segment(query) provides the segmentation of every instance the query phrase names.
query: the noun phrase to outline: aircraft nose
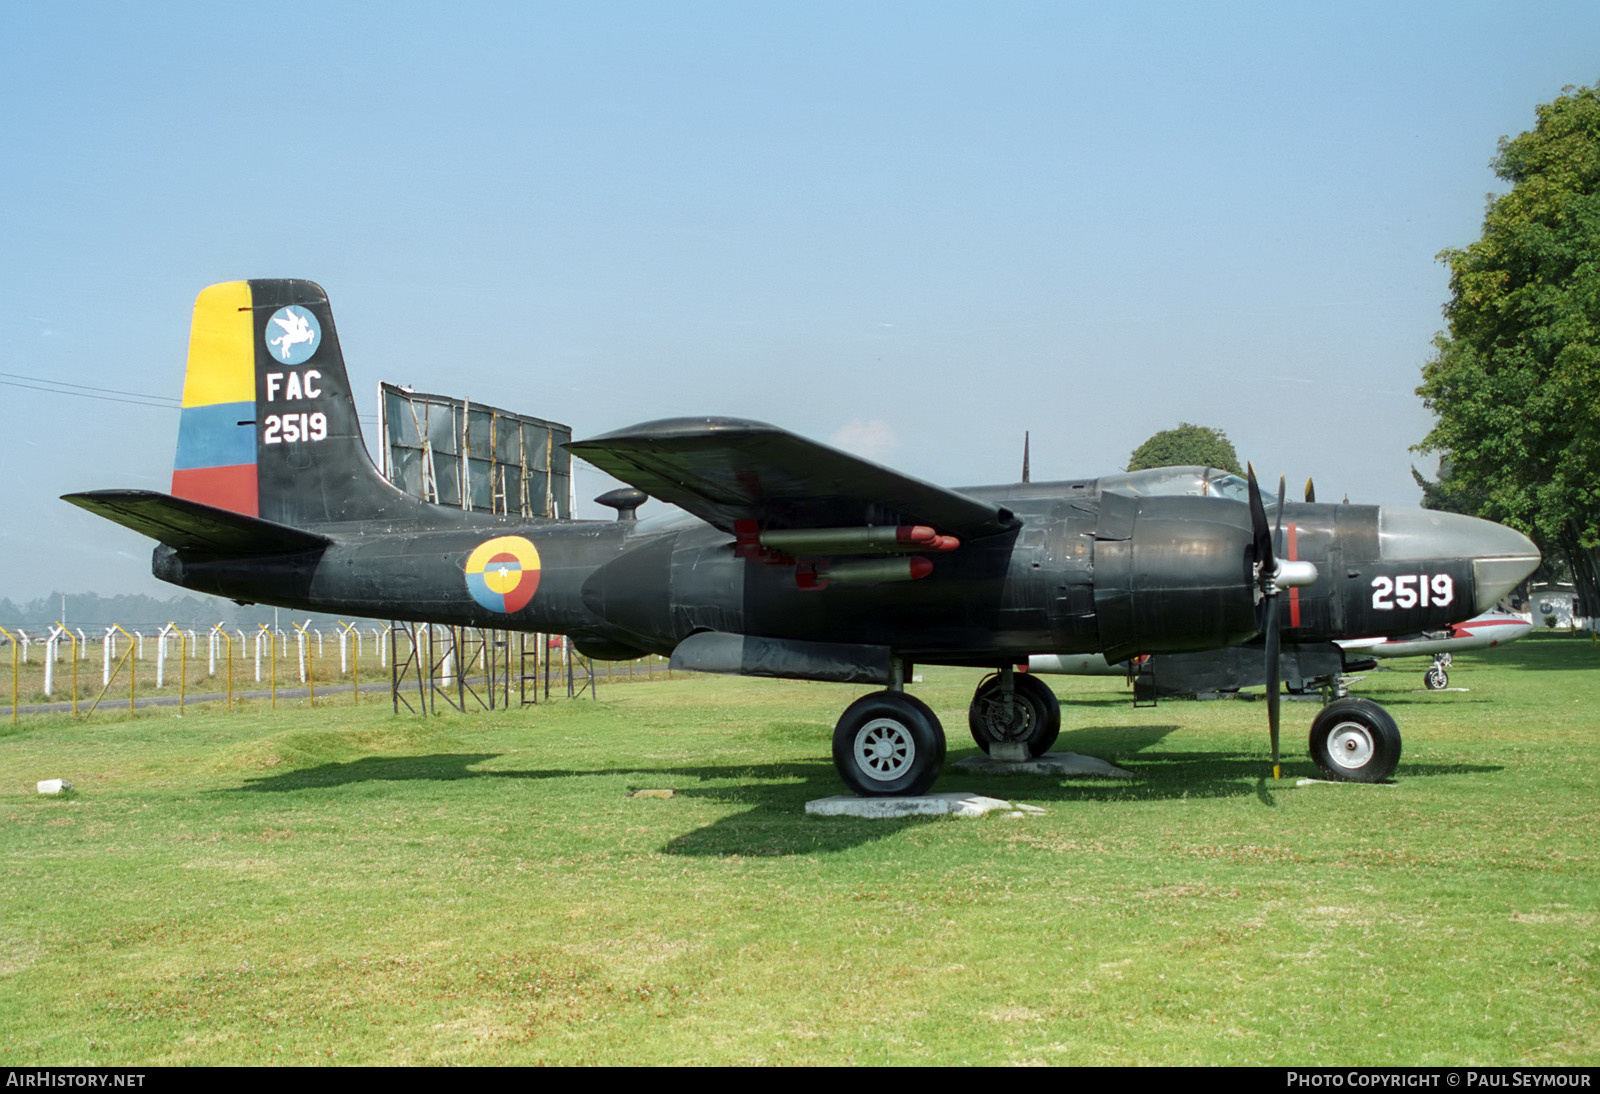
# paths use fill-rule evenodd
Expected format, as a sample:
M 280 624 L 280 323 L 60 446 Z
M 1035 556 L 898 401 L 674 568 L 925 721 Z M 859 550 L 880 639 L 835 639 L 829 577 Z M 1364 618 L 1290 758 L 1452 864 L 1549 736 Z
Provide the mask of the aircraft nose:
M 1536 569 L 1542 559 L 1539 551 L 1530 539 L 1513 529 L 1482 519 L 1453 513 L 1418 509 L 1379 509 L 1379 557 L 1387 562 L 1417 562 L 1458 559 L 1471 561 L 1475 613 L 1486 612 Z

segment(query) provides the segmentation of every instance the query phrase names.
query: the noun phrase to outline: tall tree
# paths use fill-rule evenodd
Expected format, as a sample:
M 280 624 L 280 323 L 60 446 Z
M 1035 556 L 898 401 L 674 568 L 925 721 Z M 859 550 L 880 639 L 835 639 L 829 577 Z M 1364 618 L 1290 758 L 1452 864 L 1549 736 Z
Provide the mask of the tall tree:
M 1184 422 L 1174 429 L 1159 431 L 1132 452 L 1127 471 L 1135 471 L 1167 466 L 1202 465 L 1242 474 L 1235 449 L 1223 431 Z
M 1555 101 L 1537 107 L 1535 128 L 1514 138 L 1501 138 L 1493 169 L 1512 189 L 1490 199 L 1480 240 L 1464 249 L 1447 249 L 1439 258 L 1449 266 L 1451 299 L 1444 309 L 1448 330 L 1435 338 L 1436 355 L 1424 368 L 1419 394 L 1439 419 L 1418 450 L 1441 452 L 1451 461 L 1451 495 L 1474 500 L 1479 515 L 1507 523 L 1566 554 L 1592 613 L 1597 603 L 1596 547 L 1600 545 L 1600 88 L 1567 88 Z

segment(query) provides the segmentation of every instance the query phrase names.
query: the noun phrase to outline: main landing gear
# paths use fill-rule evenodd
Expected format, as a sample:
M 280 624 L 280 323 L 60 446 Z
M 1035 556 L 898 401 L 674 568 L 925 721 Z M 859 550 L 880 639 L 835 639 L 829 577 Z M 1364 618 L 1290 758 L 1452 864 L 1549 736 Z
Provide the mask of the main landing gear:
M 1025 744 L 1030 759 L 1047 753 L 1059 735 L 1061 718 L 1058 700 L 1050 687 L 1035 677 L 1024 674 L 1018 676 L 1010 666 L 984 679 L 977 689 L 968 711 L 969 729 L 974 740 L 986 754 L 995 743 L 1012 742 Z
M 866 695 L 849 706 L 838 721 L 833 738 L 833 759 L 843 780 L 856 794 L 869 797 L 918 795 L 927 791 L 938 777 L 945 755 L 945 736 L 936 715 L 921 700 L 902 691 L 889 690 Z
M 946 752 L 945 733 L 936 715 L 925 703 L 902 690 L 909 666 L 898 662 L 889 689 L 862 697 L 846 709 L 836 725 L 833 740 L 833 758 L 842 780 L 861 796 L 907 796 L 925 793 L 938 778 Z M 1008 666 L 979 684 L 969 709 L 969 727 L 975 741 L 987 752 L 995 742 L 1025 743 L 1031 757 L 1047 752 L 1060 733 L 1060 710 L 1050 687 L 1032 676 L 1018 675 Z

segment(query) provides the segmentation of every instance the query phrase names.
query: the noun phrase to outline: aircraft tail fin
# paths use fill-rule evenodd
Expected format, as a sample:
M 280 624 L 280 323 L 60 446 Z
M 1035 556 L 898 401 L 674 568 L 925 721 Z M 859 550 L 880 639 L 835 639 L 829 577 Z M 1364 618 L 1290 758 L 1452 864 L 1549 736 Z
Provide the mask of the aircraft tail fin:
M 366 451 L 326 292 L 312 281 L 285 279 L 263 279 L 216 284 L 200 292 L 194 310 L 172 487 L 174 497 L 296 529 L 393 515 L 412 508 L 411 501 L 380 476 Z

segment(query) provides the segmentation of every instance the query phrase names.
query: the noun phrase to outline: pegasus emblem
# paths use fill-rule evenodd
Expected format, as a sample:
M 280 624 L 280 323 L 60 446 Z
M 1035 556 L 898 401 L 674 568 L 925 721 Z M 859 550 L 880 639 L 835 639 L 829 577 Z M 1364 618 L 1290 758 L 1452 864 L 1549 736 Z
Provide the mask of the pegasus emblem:
M 285 362 L 291 362 L 292 347 L 302 343 L 314 344 L 319 334 L 312 328 L 310 315 L 299 308 L 286 308 L 281 310 L 272 317 L 271 321 L 283 329 L 283 333 L 278 337 L 268 339 L 268 344 L 276 348 L 279 355 Z

